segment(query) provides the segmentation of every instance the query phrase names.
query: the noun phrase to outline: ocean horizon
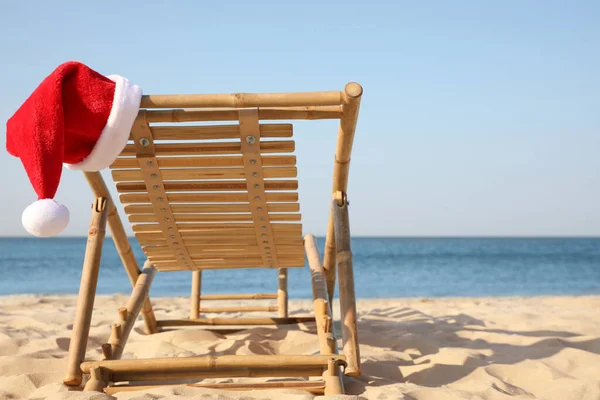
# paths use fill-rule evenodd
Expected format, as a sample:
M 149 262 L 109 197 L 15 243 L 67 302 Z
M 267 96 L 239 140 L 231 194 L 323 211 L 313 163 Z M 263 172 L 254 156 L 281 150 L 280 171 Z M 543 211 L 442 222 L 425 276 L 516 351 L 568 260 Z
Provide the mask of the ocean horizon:
M 488 236 L 464 237 L 354 236 L 352 242 L 357 297 L 362 298 L 528 296 L 551 295 L 589 295 L 600 294 L 600 237 L 510 237 Z M 74 294 L 78 291 L 87 237 L 36 238 L 30 237 L 0 237 L 0 295 L 31 294 Z M 275 293 L 277 286 L 277 274 L 275 270 L 257 269 L 234 269 L 230 270 L 211 270 L 203 272 L 203 293 Z M 104 247 L 97 290 L 97 294 L 130 293 L 131 287 L 111 238 L 106 237 Z M 192 276 L 189 272 L 166 272 L 158 274 L 150 291 L 151 297 L 189 296 Z M 312 294 L 309 269 L 305 268 L 291 268 L 289 274 L 289 298 L 308 299 Z M 132 247 L 140 267 L 146 258 L 136 240 L 132 238 Z M 325 237 L 316 237 L 321 255 Z

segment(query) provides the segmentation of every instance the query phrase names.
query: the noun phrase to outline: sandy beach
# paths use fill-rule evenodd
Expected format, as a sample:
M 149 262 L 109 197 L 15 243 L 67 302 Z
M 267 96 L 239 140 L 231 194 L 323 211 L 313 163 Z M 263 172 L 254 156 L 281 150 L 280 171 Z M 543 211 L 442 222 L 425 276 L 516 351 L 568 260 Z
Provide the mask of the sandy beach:
M 358 304 L 360 337 L 364 374 L 361 378 L 347 380 L 348 398 L 425 400 L 468 399 L 517 399 L 600 400 L 600 296 L 569 297 L 360 300 Z M 64 370 L 76 297 L 71 295 L 49 296 L 21 295 L 0 297 L 0 399 L 167 399 L 311 399 L 316 397 L 307 392 L 284 390 L 248 392 L 230 392 L 180 386 L 109 395 L 69 391 L 60 383 Z M 309 324 L 279 329 L 255 328 L 227 335 L 196 329 L 184 329 L 147 336 L 141 333 L 142 323 L 140 319 L 130 337 L 123 358 L 176 357 L 209 354 L 309 354 L 319 351 L 314 327 Z M 107 340 L 118 308 L 126 302 L 126 295 L 97 297 L 88 348 L 87 359 L 99 359 L 99 346 Z M 185 318 L 188 311 L 188 298 L 157 298 L 153 300 L 157 318 Z M 305 315 L 311 311 L 311 301 L 290 301 L 291 315 Z

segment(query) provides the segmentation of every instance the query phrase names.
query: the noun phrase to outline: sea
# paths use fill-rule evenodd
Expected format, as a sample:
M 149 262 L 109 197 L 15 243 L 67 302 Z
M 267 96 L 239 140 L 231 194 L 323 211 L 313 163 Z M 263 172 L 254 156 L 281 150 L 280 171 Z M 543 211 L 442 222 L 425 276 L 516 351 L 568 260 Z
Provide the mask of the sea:
M 351 242 L 354 259 L 354 268 L 357 297 L 364 298 L 517 296 L 558 295 L 587 295 L 600 294 L 600 238 L 429 238 L 355 237 Z M 87 238 L 0 238 L 0 295 L 77 293 Z M 262 269 L 231 269 L 203 272 L 203 294 L 246 293 L 275 293 L 277 286 L 277 271 Z M 131 287 L 111 239 L 107 238 L 104 245 L 97 294 L 130 293 Z M 152 297 L 185 296 L 190 294 L 191 272 L 158 272 L 150 292 Z M 309 299 L 312 295 L 309 269 L 305 268 L 291 268 L 289 274 L 289 298 Z M 136 241 L 132 239 L 134 252 L 139 263 L 143 265 L 144 255 Z M 322 254 L 325 238 L 318 238 L 318 244 Z

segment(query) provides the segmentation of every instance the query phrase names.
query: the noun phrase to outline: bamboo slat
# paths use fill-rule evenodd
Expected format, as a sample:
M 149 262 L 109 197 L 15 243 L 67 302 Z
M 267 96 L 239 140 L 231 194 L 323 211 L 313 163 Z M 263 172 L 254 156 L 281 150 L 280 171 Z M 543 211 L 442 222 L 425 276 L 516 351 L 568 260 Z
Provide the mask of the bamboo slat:
M 200 234 L 193 232 L 183 232 L 182 235 L 185 244 L 207 245 L 218 244 L 229 244 L 232 242 L 231 238 L 235 238 L 235 243 L 245 245 L 256 245 L 256 238 L 251 236 L 242 235 L 228 236 L 212 236 L 204 234 Z M 142 246 L 149 245 L 166 245 L 166 240 L 160 233 L 142 232 L 140 233 L 136 233 L 136 237 Z M 275 245 L 302 246 L 302 237 L 274 236 Z
M 252 222 L 252 215 L 248 213 L 249 214 L 175 214 L 174 217 L 175 222 Z M 269 214 L 270 220 L 274 222 L 280 222 L 301 221 L 301 214 Z M 135 214 L 129 216 L 129 221 L 133 223 L 142 222 L 151 222 L 155 223 L 159 220 L 157 216 L 149 214 Z
M 191 252 L 190 255 L 194 260 L 215 259 L 235 260 L 240 259 L 258 259 L 261 255 L 260 251 L 255 251 L 249 252 L 230 250 L 222 250 L 224 251 L 207 252 L 203 251 Z M 168 252 L 160 252 L 146 251 L 147 256 L 153 260 L 157 261 L 164 260 L 168 260 L 173 258 L 174 254 L 172 251 Z M 277 254 L 279 258 L 298 261 L 302 259 L 303 255 L 299 252 L 279 252 L 278 250 Z
M 211 108 L 228 107 L 232 108 L 267 107 L 287 107 L 310 106 L 329 106 L 342 104 L 342 93 L 339 91 L 326 91 L 322 92 L 275 93 L 246 93 L 224 94 L 181 94 L 159 95 L 143 95 L 139 108 Z
M 196 270 L 219 270 L 242 269 L 267 268 L 272 268 L 270 267 L 265 267 L 262 261 L 255 262 L 247 261 L 243 262 L 238 260 L 227 262 L 228 261 L 220 262 L 198 262 L 196 263 L 192 262 L 191 268 L 182 268 L 176 261 L 163 260 L 165 261 L 153 261 L 153 263 L 157 269 L 162 272 Z M 283 268 L 300 268 L 305 266 L 301 263 L 284 260 L 280 263 Z
M 100 265 L 102 250 L 106 229 L 108 207 L 106 198 L 100 197 L 94 201 L 92 208 L 92 215 L 88 232 L 88 237 L 82 271 L 80 286 L 76 311 L 69 348 L 67 366 L 67 371 L 63 379 L 64 384 L 68 386 L 80 386 L 82 379 L 82 375 L 79 365 L 83 360 L 85 356 L 89 333 Z
M 241 148 L 240 143 L 232 142 L 204 142 L 200 143 L 171 143 L 155 144 L 155 154 L 158 156 L 179 156 L 183 155 L 192 156 L 198 155 L 235 154 L 241 154 Z M 277 140 L 260 142 L 260 153 L 288 153 L 295 151 L 295 144 L 293 140 L 278 141 Z M 127 144 L 119 156 L 135 156 L 136 152 L 136 145 Z
M 260 254 L 254 254 L 248 255 L 246 259 L 240 254 L 235 254 L 231 256 L 225 252 L 214 256 L 208 257 L 206 255 L 192 256 L 192 262 L 202 265 L 204 264 L 211 265 L 235 265 L 256 264 L 260 264 Z M 176 261 L 175 255 L 161 255 L 157 256 L 153 255 L 148 255 L 148 258 L 159 266 Z M 302 258 L 294 255 L 279 255 L 283 263 L 295 265 L 303 265 Z
M 157 157 L 157 160 L 159 168 L 189 168 L 208 167 L 212 168 L 219 167 L 239 167 L 243 166 L 242 156 L 191 156 L 189 157 Z M 296 165 L 296 156 L 292 155 L 262 155 L 261 159 L 263 167 L 269 167 L 292 166 Z M 110 166 L 111 169 L 126 168 L 130 168 L 139 169 L 139 164 L 135 158 L 127 157 L 121 157 L 116 159 L 114 163 Z
M 249 204 L 175 204 L 171 205 L 172 210 L 175 215 L 186 213 L 246 213 L 250 212 L 250 208 Z M 300 208 L 298 203 L 272 203 L 267 205 L 267 209 L 269 213 L 277 213 L 298 212 Z M 125 212 L 130 215 L 133 214 L 150 214 L 154 213 L 152 205 L 134 204 L 125 206 Z
M 170 193 L 165 197 L 161 197 L 160 202 L 179 203 L 218 203 L 222 202 L 231 203 L 248 203 L 248 197 L 246 193 Z M 298 201 L 298 193 L 293 192 L 287 193 L 270 192 L 266 193 L 266 202 L 276 202 L 289 203 Z M 146 193 L 126 193 L 119 196 L 121 202 L 126 204 L 137 203 L 150 203 L 150 196 Z
M 166 192 L 172 192 L 207 191 L 247 191 L 246 181 L 208 181 L 198 182 L 176 181 L 167 181 L 162 183 Z M 263 182 L 263 190 L 296 190 L 298 187 L 298 182 L 295 180 L 271 180 Z M 147 192 L 146 184 L 142 182 L 121 182 L 116 185 L 118 192 Z
M 138 277 L 141 272 L 138 265 L 132 250 L 121 220 L 113 202 L 112 197 L 100 173 L 98 172 L 84 172 L 84 175 L 89 185 L 96 197 L 103 197 L 107 199 L 108 203 L 108 224 L 114 244 L 129 278 L 131 285 L 134 287 Z M 152 334 L 157 332 L 157 328 L 156 321 L 149 297 L 148 297 L 141 312 L 144 320 L 146 333 Z
M 211 168 L 179 169 L 165 169 L 161 170 L 161 174 L 163 181 L 174 180 L 199 180 L 203 179 L 207 180 L 228 179 L 245 179 L 245 172 L 243 168 L 231 168 Z M 297 171 L 296 167 L 264 167 L 263 172 L 264 178 L 292 178 L 297 177 Z M 132 169 L 130 170 L 113 170 L 112 173 L 113 180 L 116 182 L 122 182 L 143 181 L 142 171 L 138 169 Z
M 180 223 L 175 225 L 181 232 L 190 231 L 211 233 L 215 233 L 220 230 L 227 231 L 237 230 L 238 231 L 254 230 L 254 225 L 245 223 L 223 223 L 219 224 L 213 223 L 207 223 L 203 224 L 195 223 Z M 278 224 L 273 224 L 272 227 L 273 232 L 278 233 L 290 233 L 294 235 L 300 236 L 302 231 L 302 224 L 286 223 L 280 223 Z M 133 224 L 132 228 L 134 232 L 162 232 L 159 224 Z
M 234 125 L 197 126 L 156 126 L 150 127 L 155 140 L 203 140 L 226 139 L 234 139 L 240 137 L 239 125 Z M 261 136 L 267 138 L 287 138 L 293 136 L 292 124 L 260 124 L 260 131 Z
M 249 258 L 245 259 L 241 258 L 222 258 L 220 259 L 192 259 L 192 263 L 200 267 L 208 266 L 225 267 L 229 268 L 232 267 L 253 267 L 261 265 L 261 259 L 257 258 Z M 169 258 L 160 259 L 156 257 L 148 257 L 158 268 L 175 263 L 177 261 L 173 257 Z M 287 259 L 288 258 L 280 260 L 283 265 L 304 265 L 299 261 L 301 260 Z
M 172 110 L 150 110 L 146 113 L 148 122 L 172 122 L 217 121 L 238 121 L 238 116 L 237 109 L 192 110 L 184 109 L 176 109 Z M 343 117 L 342 106 L 320 106 L 318 107 L 262 108 L 259 109 L 259 116 L 260 120 L 306 120 L 339 119 Z
M 191 258 L 193 262 L 197 263 L 220 264 L 232 263 L 235 264 L 241 264 L 245 262 L 250 263 L 256 263 L 261 261 L 262 259 L 260 255 L 246 255 L 242 253 L 236 253 L 234 254 L 229 254 L 225 257 L 210 254 L 206 255 L 195 256 Z M 147 255 L 150 260 L 159 264 L 164 261 L 175 261 L 175 257 L 172 255 Z M 279 257 L 283 262 L 300 263 L 304 263 L 303 256 L 286 255 L 284 254 Z
M 258 246 L 254 245 L 246 245 L 234 243 L 235 244 L 217 244 L 201 245 L 191 244 L 186 246 L 191 254 L 207 254 L 224 253 L 229 254 L 233 253 L 256 254 L 260 254 Z M 288 245 L 282 245 L 277 248 L 278 254 L 290 254 L 302 256 L 303 253 L 303 249 L 301 245 L 290 246 Z M 149 254 L 155 255 L 170 254 L 171 250 L 169 246 L 164 245 L 160 246 L 142 246 L 142 249 Z

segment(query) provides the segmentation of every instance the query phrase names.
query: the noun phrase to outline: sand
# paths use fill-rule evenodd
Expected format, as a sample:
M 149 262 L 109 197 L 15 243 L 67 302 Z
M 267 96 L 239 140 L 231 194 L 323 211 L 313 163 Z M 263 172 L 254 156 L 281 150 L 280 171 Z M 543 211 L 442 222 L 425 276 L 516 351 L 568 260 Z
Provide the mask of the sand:
M 426 400 L 473 399 L 503 399 L 600 400 L 600 296 L 572 297 L 360 300 L 359 305 L 359 328 L 364 374 L 360 379 L 347 379 L 348 398 Z M 230 392 L 179 386 L 118 394 L 114 397 L 106 395 L 69 391 L 60 383 L 64 370 L 76 300 L 74 296 L 23 296 L 0 297 L 0 399 L 117 399 L 121 400 L 146 399 L 312 399 L 316 397 L 306 392 L 278 390 L 254 392 Z M 254 328 L 226 336 L 197 329 L 184 329 L 147 336 L 141 333 L 142 323 L 140 319 L 127 344 L 123 358 L 174 357 L 207 354 L 310 354 L 318 351 L 315 331 L 309 325 L 282 329 Z M 87 359 L 99 359 L 99 346 L 108 338 L 117 310 L 127 300 L 124 295 L 98 296 L 92 325 Z M 184 298 L 153 298 L 157 318 L 184 318 L 188 311 L 188 300 Z M 310 301 L 291 301 L 291 314 L 300 315 L 310 312 Z

